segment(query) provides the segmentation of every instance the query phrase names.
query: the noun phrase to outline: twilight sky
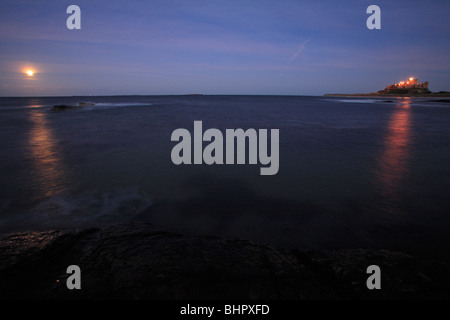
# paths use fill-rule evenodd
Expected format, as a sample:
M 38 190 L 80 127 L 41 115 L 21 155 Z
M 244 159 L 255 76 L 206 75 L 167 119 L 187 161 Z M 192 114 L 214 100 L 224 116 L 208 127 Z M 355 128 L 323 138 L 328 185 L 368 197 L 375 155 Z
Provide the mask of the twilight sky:
M 0 96 L 176 94 L 198 93 L 211 94 L 242 94 L 321 95 L 325 93 L 353 93 L 377 91 L 392 83 L 414 76 L 421 82 L 430 81 L 431 91 L 450 90 L 450 0 L 421 1 L 413 0 L 369 0 L 268 1 L 160 0 L 137 1 L 75 0 L 0 0 Z M 366 9 L 371 3 L 381 7 L 381 30 L 368 30 Z M 81 8 L 81 30 L 67 30 L 67 7 L 73 3 Z M 27 69 L 35 71 L 35 75 L 31 77 L 24 74 Z

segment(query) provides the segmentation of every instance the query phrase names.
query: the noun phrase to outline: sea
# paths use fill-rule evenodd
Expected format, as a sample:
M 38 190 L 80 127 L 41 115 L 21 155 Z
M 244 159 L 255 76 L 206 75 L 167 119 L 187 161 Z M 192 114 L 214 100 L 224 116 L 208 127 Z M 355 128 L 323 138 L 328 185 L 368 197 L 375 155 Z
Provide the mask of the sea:
M 117 96 L 0 98 L 0 233 L 39 231 L 53 229 L 103 227 L 119 223 L 150 223 L 159 229 L 190 235 L 201 235 L 247 239 L 285 248 L 328 250 L 352 248 L 393 250 L 433 258 L 450 259 L 450 105 L 447 99 L 296 96 L 173 95 L 169 96 Z M 203 131 L 213 127 L 224 133 L 228 129 L 279 129 L 279 171 L 274 175 L 260 175 L 261 164 L 173 164 L 171 151 L 177 143 L 170 138 L 174 130 L 182 128 L 193 134 L 194 121 L 202 121 Z M 93 106 L 57 111 L 51 109 L 56 105 L 78 105 L 80 101 L 94 102 Z

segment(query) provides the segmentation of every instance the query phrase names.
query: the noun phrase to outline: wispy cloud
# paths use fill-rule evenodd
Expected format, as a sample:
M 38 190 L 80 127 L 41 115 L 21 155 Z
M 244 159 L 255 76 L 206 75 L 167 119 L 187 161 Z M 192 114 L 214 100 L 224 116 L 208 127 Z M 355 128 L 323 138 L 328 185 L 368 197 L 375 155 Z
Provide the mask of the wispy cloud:
M 301 52 L 303 52 L 304 49 L 306 44 L 309 42 L 311 38 L 310 38 L 306 40 L 301 43 L 298 49 L 290 59 L 287 64 L 287 65 L 291 65 L 290 64 Z

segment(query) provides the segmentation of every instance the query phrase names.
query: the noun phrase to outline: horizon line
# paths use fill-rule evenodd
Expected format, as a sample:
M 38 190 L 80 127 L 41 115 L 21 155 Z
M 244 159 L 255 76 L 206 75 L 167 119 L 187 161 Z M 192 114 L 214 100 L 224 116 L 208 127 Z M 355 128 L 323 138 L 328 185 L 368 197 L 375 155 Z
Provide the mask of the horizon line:
M 122 97 L 131 96 L 323 96 L 324 94 L 319 95 L 307 94 L 210 94 L 193 93 L 189 94 L 128 94 L 106 95 L 37 95 L 15 96 L 0 96 L 0 98 L 42 98 L 63 97 L 119 97 L 124 96 Z

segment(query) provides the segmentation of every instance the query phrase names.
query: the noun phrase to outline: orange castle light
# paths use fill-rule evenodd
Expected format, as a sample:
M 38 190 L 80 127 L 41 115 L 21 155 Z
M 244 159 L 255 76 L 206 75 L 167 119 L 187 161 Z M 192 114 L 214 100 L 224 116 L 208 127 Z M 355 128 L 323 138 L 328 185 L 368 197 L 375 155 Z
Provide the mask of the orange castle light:
M 418 78 L 413 77 L 409 77 L 408 80 L 399 82 L 391 85 L 388 85 L 385 90 L 399 89 L 416 90 L 423 91 L 424 89 L 428 89 L 428 82 L 420 83 L 418 83 Z

